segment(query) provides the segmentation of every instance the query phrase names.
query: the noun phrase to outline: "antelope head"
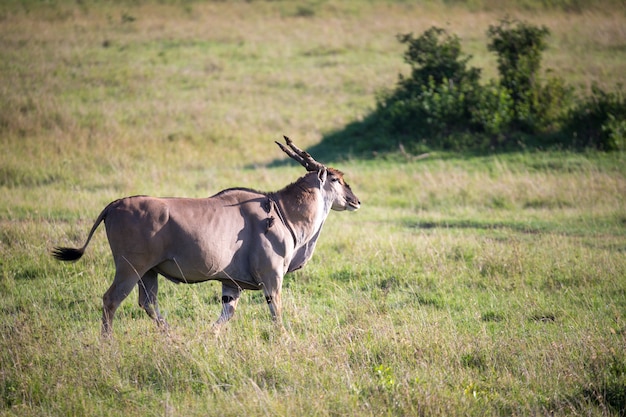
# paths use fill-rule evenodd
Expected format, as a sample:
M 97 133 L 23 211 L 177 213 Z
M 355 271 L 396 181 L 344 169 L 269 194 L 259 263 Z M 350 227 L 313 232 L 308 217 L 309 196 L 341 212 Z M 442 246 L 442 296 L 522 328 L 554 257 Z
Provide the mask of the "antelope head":
M 336 169 L 328 167 L 314 160 L 312 156 L 307 152 L 297 147 L 288 137 L 284 136 L 287 147 L 276 140 L 276 144 L 290 157 L 298 162 L 310 172 L 317 172 L 317 176 L 320 182 L 320 190 L 324 196 L 332 201 L 332 210 L 341 211 L 345 210 L 354 211 L 360 209 L 360 202 L 344 179 L 344 174 L 340 171 Z

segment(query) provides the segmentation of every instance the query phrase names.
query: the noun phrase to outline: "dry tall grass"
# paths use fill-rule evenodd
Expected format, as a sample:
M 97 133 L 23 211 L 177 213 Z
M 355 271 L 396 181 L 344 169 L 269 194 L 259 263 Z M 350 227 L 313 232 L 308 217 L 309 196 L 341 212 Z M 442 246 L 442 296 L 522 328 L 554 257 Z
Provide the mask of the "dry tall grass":
M 225 335 L 215 340 L 208 328 L 220 311 L 218 284 L 190 286 L 162 282 L 159 299 L 173 331 L 161 335 L 137 305 L 134 293 L 121 306 L 112 342 L 99 339 L 100 300 L 114 272 L 104 232 L 99 230 L 80 264 L 58 264 L 47 253 L 53 245 L 82 242 L 98 211 L 111 200 L 129 194 L 204 196 L 233 185 L 275 191 L 301 174 L 301 168 L 266 165 L 283 155 L 271 142 L 286 133 L 306 148 L 319 142 L 323 135 L 369 113 L 380 88 L 393 86 L 398 73 L 406 70 L 395 34 L 440 25 L 459 35 L 475 63 L 495 76 L 494 61 L 486 52 L 485 30 L 505 13 L 550 27 L 553 33 L 545 64 L 575 83 L 611 86 L 625 78 L 623 13 L 584 12 L 579 14 L 514 10 L 468 12 L 466 8 L 387 2 L 285 2 L 129 3 L 5 3 L 0 12 L 0 415 L 377 415 L 619 415 L 624 408 L 626 311 L 625 263 L 626 179 L 623 155 L 551 153 L 455 158 L 435 154 L 420 161 L 346 160 L 338 165 L 364 204 L 358 213 L 331 213 L 311 264 L 285 280 L 285 334 L 273 328 L 262 295 L 247 291 Z

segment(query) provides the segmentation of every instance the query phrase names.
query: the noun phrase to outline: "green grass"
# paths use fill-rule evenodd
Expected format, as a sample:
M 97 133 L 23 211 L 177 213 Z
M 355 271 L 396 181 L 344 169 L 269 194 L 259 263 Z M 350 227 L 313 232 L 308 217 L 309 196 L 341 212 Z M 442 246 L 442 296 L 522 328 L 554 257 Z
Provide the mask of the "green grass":
M 62 2 L 6 2 L 0 9 L 0 371 L 0 415 L 163 415 L 167 416 L 256 415 L 623 415 L 626 403 L 626 159 L 623 154 L 540 152 L 469 156 L 435 153 L 424 159 L 401 153 L 358 158 L 349 144 L 339 151 L 322 140 L 373 110 L 377 90 L 393 86 L 399 72 L 407 70 L 395 34 L 410 31 L 418 33 L 436 23 L 458 34 L 485 72 L 495 74 L 495 61 L 484 49 L 487 27 L 503 16 L 488 2 L 411 4 L 403 2 L 161 2 L 75 3 Z M 274 143 L 283 133 L 340 168 L 363 204 L 360 212 L 330 214 L 313 258 L 306 268 L 286 277 L 284 288 L 284 333 L 274 328 L 262 293 L 245 292 L 234 319 L 218 339 L 209 329 L 219 313 L 220 287 L 214 282 L 189 287 L 162 281 L 159 301 L 172 329 L 163 335 L 138 307 L 136 291 L 120 306 L 112 341 L 99 339 L 101 298 L 115 273 L 103 229 L 97 232 L 84 258 L 76 264 L 59 264 L 48 255 L 52 246 L 82 243 L 97 214 L 110 200 L 132 194 L 205 196 L 234 185 L 273 191 L 296 179 L 303 170 L 287 163 Z M 508 13 L 549 27 L 553 34 L 545 65 L 585 88 L 595 81 L 607 88 L 626 80 L 626 17 L 619 3 L 604 12 L 594 8 L 571 14 L 553 8 L 539 12 L 531 0 L 526 8 L 506 7 Z

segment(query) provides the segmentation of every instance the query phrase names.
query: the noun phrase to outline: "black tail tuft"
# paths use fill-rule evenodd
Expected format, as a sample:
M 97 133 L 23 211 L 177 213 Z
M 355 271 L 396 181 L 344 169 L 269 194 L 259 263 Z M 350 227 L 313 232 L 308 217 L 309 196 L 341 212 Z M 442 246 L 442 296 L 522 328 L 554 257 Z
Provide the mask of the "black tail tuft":
M 52 250 L 51 255 L 58 260 L 65 261 L 75 261 L 79 259 L 83 256 L 84 252 L 83 248 L 79 249 L 75 248 L 57 247 Z

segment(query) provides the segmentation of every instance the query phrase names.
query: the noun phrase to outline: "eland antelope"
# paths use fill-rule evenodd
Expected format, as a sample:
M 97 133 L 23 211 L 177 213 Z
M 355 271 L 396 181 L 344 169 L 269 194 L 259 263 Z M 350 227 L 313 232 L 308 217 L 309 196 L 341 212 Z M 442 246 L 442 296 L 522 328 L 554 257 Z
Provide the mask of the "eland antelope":
M 111 202 L 98 216 L 81 248 L 55 247 L 52 252 L 53 257 L 63 261 L 75 261 L 82 257 L 86 248 L 99 224 L 104 221 L 116 271 L 113 283 L 103 296 L 102 333 L 110 336 L 115 311 L 137 284 L 139 292 L 139 304 L 158 325 L 168 327 L 159 311 L 157 298 L 159 274 L 176 283 L 195 283 L 216 279 L 222 283 L 222 311 L 214 326 L 216 331 L 233 316 L 243 289 L 263 291 L 273 319 L 281 323 L 281 291 L 284 274 L 303 267 L 312 256 L 323 225 L 330 211 L 357 210 L 361 203 L 344 180 L 342 172 L 319 163 L 285 136 L 286 145 L 276 142 L 285 153 L 305 167 L 308 172 L 293 183 L 278 191 L 265 193 L 245 188 L 226 189 L 209 198 L 159 198 L 144 196 L 127 197 Z

